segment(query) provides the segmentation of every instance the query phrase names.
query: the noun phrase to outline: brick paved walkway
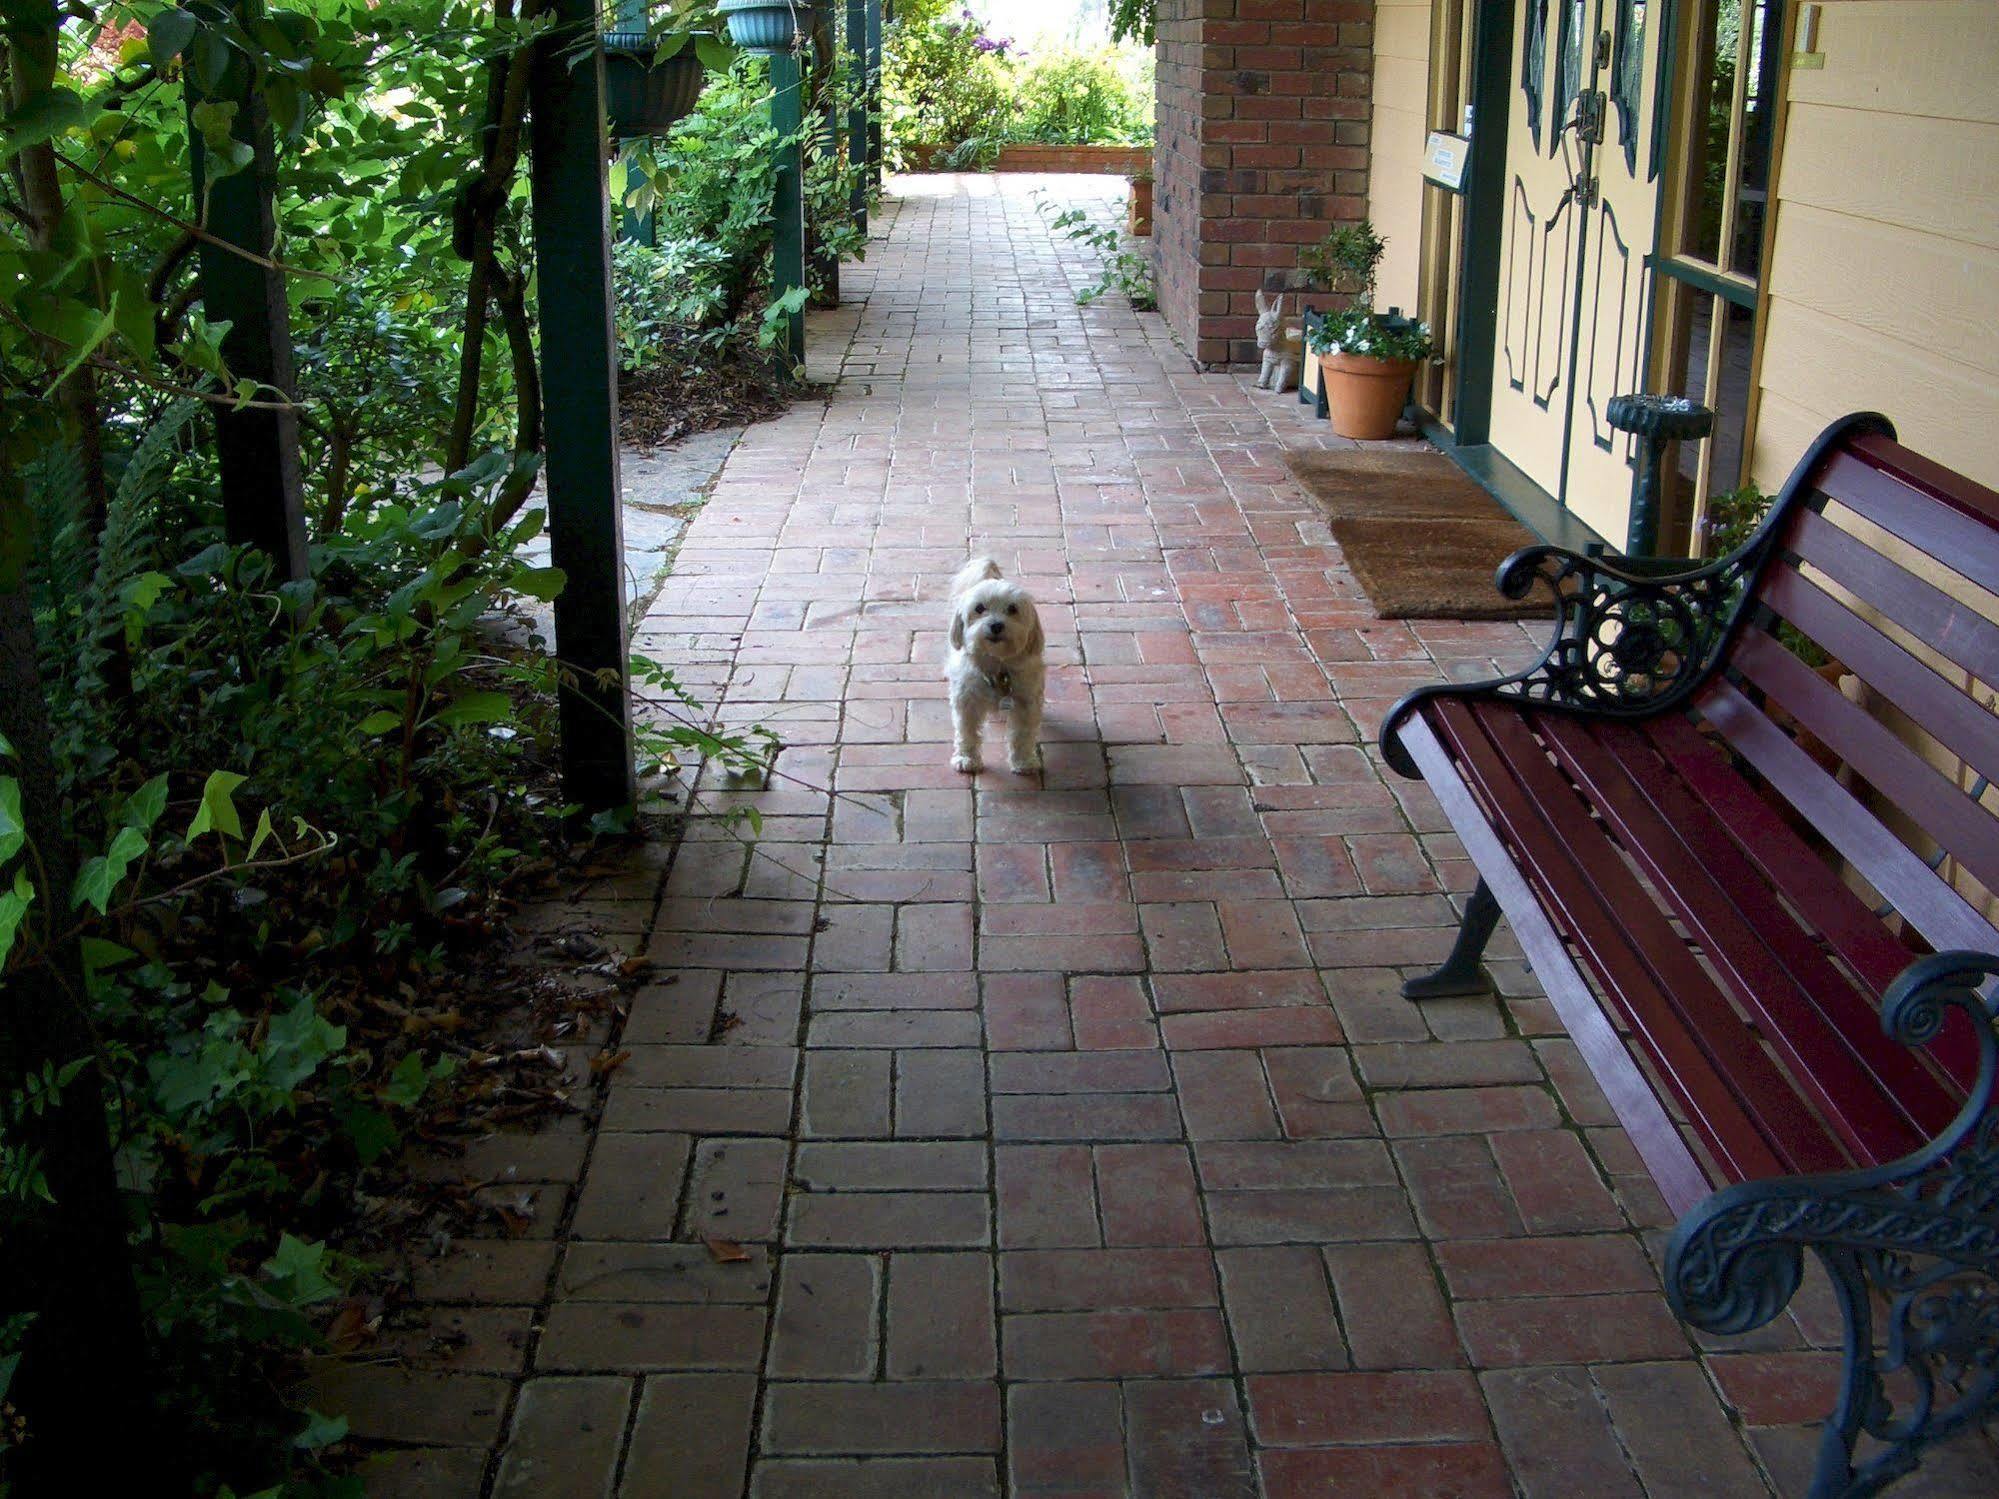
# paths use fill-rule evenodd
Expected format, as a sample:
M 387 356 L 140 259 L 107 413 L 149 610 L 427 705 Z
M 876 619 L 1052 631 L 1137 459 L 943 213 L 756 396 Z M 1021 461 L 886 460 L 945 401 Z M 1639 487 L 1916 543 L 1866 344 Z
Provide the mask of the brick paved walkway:
M 1372 741 L 1384 705 L 1416 683 L 1487 674 L 1529 646 L 1519 626 L 1377 623 L 1278 458 L 1279 446 L 1331 441 L 1295 404 L 1189 368 L 1156 317 L 1074 305 L 1089 264 L 1047 231 L 1022 179 L 905 178 L 867 265 L 845 271 L 850 305 L 814 324 L 815 360 L 840 379 L 830 401 L 748 433 L 690 534 L 639 645 L 788 744 L 768 790 L 704 786 L 705 810 L 747 803 L 765 819 L 754 854 L 710 821 L 599 909 L 665 976 L 636 997 L 599 1132 L 538 1139 L 517 1176 L 551 1178 L 540 1237 L 472 1247 L 419 1284 L 469 1330 L 473 1359 L 350 1384 L 360 1427 L 431 1444 L 390 1460 L 383 1491 L 738 1499 L 1066 1496 L 1754 1494 L 1801 1491 L 1826 1369 L 1792 1319 L 1704 1358 L 1666 1310 L 1653 1264 L 1663 1209 L 1502 932 L 1494 950 L 1505 1001 L 1401 1002 L 1398 977 L 1443 955 L 1471 869 L 1424 794 L 1382 772 Z M 972 550 L 991 550 L 1041 598 L 1053 666 L 1043 776 L 949 770 L 939 588 Z M 721 1263 L 704 1239 L 744 1245 L 741 1262 Z

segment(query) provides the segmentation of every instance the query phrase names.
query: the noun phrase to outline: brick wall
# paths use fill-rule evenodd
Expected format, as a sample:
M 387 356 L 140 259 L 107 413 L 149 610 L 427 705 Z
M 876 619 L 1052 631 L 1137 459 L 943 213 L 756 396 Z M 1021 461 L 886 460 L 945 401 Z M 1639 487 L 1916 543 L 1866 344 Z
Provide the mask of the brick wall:
M 1338 223 L 1356 221 L 1366 214 L 1374 0 L 1158 0 L 1154 253 L 1161 311 L 1201 365 L 1254 362 L 1254 292 L 1298 283 L 1297 254 Z

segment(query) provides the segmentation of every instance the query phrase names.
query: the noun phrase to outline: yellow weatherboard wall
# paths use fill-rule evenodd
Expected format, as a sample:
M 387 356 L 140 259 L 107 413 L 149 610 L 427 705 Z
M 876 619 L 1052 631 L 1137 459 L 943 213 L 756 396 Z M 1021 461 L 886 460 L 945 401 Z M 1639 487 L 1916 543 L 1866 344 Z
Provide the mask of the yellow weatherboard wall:
M 1879 409 L 1895 421 L 1904 443 L 1988 485 L 1999 486 L 1999 180 L 1999 5 L 1992 0 L 1821 0 L 1815 49 L 1823 67 L 1792 66 L 1775 187 L 1777 206 L 1765 304 L 1751 473 L 1761 489 L 1773 492 L 1826 421 L 1854 409 Z
M 1431 0 L 1379 0 L 1374 17 L 1374 68 L 1368 215 L 1376 231 L 1389 242 L 1379 270 L 1376 303 L 1381 308 L 1397 306 L 1413 316 L 1417 308 L 1422 244 L 1422 166 L 1427 138 Z

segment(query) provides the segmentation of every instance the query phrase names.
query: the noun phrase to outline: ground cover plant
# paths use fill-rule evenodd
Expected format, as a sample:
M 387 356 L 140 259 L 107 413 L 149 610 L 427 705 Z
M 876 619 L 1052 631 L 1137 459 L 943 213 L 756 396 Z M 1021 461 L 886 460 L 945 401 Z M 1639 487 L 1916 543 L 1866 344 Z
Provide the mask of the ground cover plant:
M 516 904 L 588 854 L 593 831 L 566 817 L 551 771 L 556 664 L 508 616 L 566 582 L 524 551 L 544 525 L 535 490 L 542 441 L 523 107 L 536 52 L 568 47 L 541 0 L 190 0 L 186 3 L 1 0 L 0 220 L 0 1492 L 354 1493 L 339 1422 L 296 1400 L 291 1356 L 364 1344 L 394 1301 L 396 1246 L 433 1235 L 518 1232 L 518 1207 L 407 1174 L 404 1149 L 574 1106 L 547 1045 L 581 1033 L 635 976 L 599 952 L 557 966 L 519 963 L 504 934 Z M 687 276 L 626 278 L 724 287 L 717 304 L 632 308 L 626 365 L 659 358 L 659 318 L 748 359 L 768 309 L 748 227 Z M 217 257 L 256 265 L 290 329 L 277 379 L 248 375 L 240 329 L 208 305 Z M 759 763 L 761 739 L 710 733 L 669 674 L 647 667 L 651 758 Z M 249 503 L 286 538 L 245 537 L 220 454 L 246 417 L 298 435 L 296 470 L 259 474 Z M 720 128 L 687 150 L 664 184 L 683 263 L 700 237 L 692 185 L 741 141 Z M 211 214 L 269 183 L 270 252 L 230 248 L 211 228 Z M 716 92 L 746 130 L 756 83 L 746 70 Z
M 1118 223 L 1106 221 L 1079 207 L 1052 212 L 1054 205 L 1038 188 L 1034 194 L 1037 212 L 1048 218 L 1050 228 L 1093 251 L 1099 259 L 1099 275 L 1076 293 L 1078 303 L 1086 306 L 1113 292 L 1122 295 L 1136 311 L 1156 311 L 1157 297 L 1151 264 L 1143 245 L 1129 238 Z

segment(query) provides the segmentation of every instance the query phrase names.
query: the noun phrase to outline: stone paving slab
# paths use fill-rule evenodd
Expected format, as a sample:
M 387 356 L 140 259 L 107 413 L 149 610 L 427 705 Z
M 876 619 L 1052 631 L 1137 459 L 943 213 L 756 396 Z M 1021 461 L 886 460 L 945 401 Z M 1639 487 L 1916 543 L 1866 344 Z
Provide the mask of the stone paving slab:
M 840 310 L 814 319 L 811 360 L 832 391 L 744 434 L 687 533 L 635 642 L 738 723 L 769 723 L 787 745 L 766 787 L 696 784 L 697 818 L 672 849 L 647 849 L 598 914 L 659 967 L 634 997 L 598 1130 L 481 1153 L 481 1169 L 541 1192 L 535 1239 L 460 1245 L 414 1283 L 463 1336 L 460 1355 L 328 1374 L 358 1433 L 403 1443 L 373 1470 L 376 1493 L 754 1499 L 1366 1495 L 1739 1495 L 1802 1492 L 1839 1330 L 1822 1288 L 1752 1338 L 1694 1341 L 1667 1312 L 1656 1269 L 1667 1214 L 1503 930 L 1492 951 L 1498 997 L 1407 1005 L 1395 985 L 1441 957 L 1474 872 L 1425 791 L 1384 772 L 1373 739 L 1385 707 L 1411 685 L 1495 674 L 1536 647 L 1522 625 L 1377 621 L 1279 451 L 1337 442 L 1292 401 L 1192 367 L 1157 317 L 1073 300 L 1095 267 L 1038 212 L 1032 178 L 901 178 Z M 988 551 L 1040 598 L 1052 665 L 1042 770 L 951 772 L 941 673 L 945 582 L 969 554 Z M 1993 1449 L 1975 1440 L 1936 1455 L 1903 1494 L 1999 1493 Z M 1117 212 L 1101 181 L 1062 180 L 1054 200 Z M 715 815 L 735 805 L 764 816 L 754 848 Z

